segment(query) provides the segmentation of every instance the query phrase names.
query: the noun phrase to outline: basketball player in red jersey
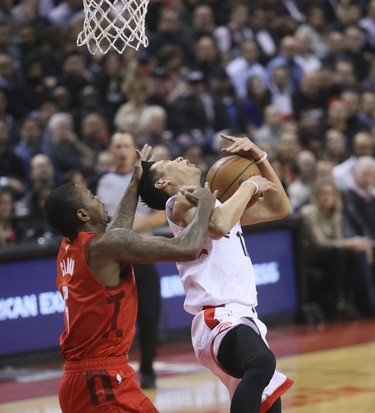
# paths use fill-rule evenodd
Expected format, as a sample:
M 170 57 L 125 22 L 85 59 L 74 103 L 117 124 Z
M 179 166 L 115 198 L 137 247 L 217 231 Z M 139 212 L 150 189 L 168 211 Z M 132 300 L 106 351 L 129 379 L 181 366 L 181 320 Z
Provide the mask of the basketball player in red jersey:
M 197 212 L 192 222 L 180 236 L 172 240 L 164 237 L 142 237 L 131 230 L 138 199 L 137 187 L 142 171 L 141 162 L 149 156 L 151 148 L 146 145 L 138 155 L 133 177 L 110 224 L 105 208 L 98 197 L 93 195 L 88 189 L 69 183 L 56 188 L 45 201 L 45 214 L 50 225 L 64 236 L 57 258 L 57 286 L 63 297 L 65 306 L 64 322 L 65 329 L 60 338 L 61 351 L 65 361 L 65 369 L 59 391 L 59 402 L 63 413 L 97 413 L 124 412 L 156 413 L 156 409 L 151 402 L 142 392 L 134 377 L 134 371 L 128 364 L 128 353 L 134 338 L 137 306 L 137 293 L 132 263 L 163 261 L 186 261 L 197 257 L 201 251 L 208 227 L 208 223 L 215 201 L 215 196 L 206 188 L 182 190 L 188 200 L 197 205 Z
M 223 136 L 230 145 L 222 151 L 229 155 L 237 154 L 254 160 L 263 176 L 254 176 L 243 182 L 236 192 L 224 203 L 217 200 L 215 208 L 211 216 L 208 235 L 200 256 L 189 262 L 177 262 L 180 278 L 186 294 L 184 305 L 185 310 L 194 316 L 191 329 L 192 343 L 198 360 L 222 381 L 227 388 L 231 399 L 230 413 L 281 413 L 281 395 L 291 387 L 293 381 L 277 370 L 275 356 L 269 348 L 266 339 L 267 328 L 257 315 L 257 295 L 254 269 L 244 241 L 241 226 L 284 218 L 291 210 L 291 205 L 279 179 L 267 159 L 267 154 L 247 138 Z M 201 171 L 187 160 L 179 158 L 173 161 L 163 161 L 145 164 L 139 190 L 141 198 L 149 207 L 156 209 L 166 209 L 168 224 L 176 237 L 189 223 L 195 211 L 194 206 L 187 203 L 178 193 L 178 188 L 182 185 L 198 185 L 200 181 Z M 258 192 L 264 194 L 252 207 L 246 208 L 253 194 Z

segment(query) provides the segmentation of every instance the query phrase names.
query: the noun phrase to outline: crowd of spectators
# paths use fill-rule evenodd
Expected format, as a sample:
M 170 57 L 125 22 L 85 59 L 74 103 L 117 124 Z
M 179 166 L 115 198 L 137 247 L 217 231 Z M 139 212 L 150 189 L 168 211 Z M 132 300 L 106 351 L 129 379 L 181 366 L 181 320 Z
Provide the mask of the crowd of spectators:
M 146 32 L 150 45 L 137 51 L 127 47 L 122 55 L 111 49 L 107 54 L 90 55 L 86 47 L 77 47 L 76 38 L 82 27 L 84 15 L 82 0 L 5 0 L 0 3 L 0 246 L 26 242 L 44 242 L 54 235 L 43 220 L 42 204 L 52 187 L 68 180 L 74 180 L 94 188 L 101 174 L 112 169 L 113 160 L 108 149 L 111 136 L 117 131 L 132 133 L 139 148 L 146 142 L 153 146 L 159 160 L 183 155 L 199 165 L 204 173 L 220 155 L 220 133 L 249 136 L 264 149 L 287 190 L 296 216 L 307 217 L 306 206 L 317 202 L 316 186 L 322 179 L 333 183 L 343 200 L 341 229 L 336 233 L 343 237 L 362 237 L 371 243 L 372 247 L 358 247 L 367 257 L 367 265 L 374 271 L 372 252 L 375 236 L 375 160 L 375 0 L 150 0 L 146 17 Z M 318 248 L 328 248 L 326 243 L 306 234 L 306 244 Z M 358 168 L 369 176 L 365 184 L 359 177 Z M 364 157 L 367 162 L 359 168 L 358 161 Z M 355 219 L 354 209 L 362 219 Z

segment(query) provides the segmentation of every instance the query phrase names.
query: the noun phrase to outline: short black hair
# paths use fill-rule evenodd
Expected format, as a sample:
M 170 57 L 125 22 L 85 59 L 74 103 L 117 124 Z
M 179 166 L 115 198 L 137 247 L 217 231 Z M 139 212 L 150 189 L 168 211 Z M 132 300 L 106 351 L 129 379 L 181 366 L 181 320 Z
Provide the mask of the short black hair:
M 141 199 L 144 204 L 153 209 L 160 210 L 164 210 L 167 201 L 169 197 L 167 193 L 160 189 L 155 188 L 155 184 L 161 176 L 155 171 L 150 170 L 152 166 L 156 162 L 150 162 L 142 161 L 142 166 L 143 170 L 141 178 L 138 187 L 139 194 Z
M 66 183 L 55 188 L 48 196 L 44 205 L 44 211 L 48 224 L 59 233 L 65 237 L 73 239 L 79 231 L 80 227 L 80 223 L 76 214 L 77 210 L 84 207 L 83 201 L 81 195 L 77 190 L 76 186 L 72 183 Z

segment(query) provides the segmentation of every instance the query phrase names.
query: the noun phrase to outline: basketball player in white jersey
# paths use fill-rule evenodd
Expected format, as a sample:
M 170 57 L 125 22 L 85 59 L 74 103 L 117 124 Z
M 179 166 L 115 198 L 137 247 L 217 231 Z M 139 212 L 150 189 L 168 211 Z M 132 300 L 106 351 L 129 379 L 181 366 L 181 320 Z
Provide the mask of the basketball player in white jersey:
M 281 413 L 281 396 L 294 382 L 276 370 L 276 359 L 266 343 L 266 326 L 258 319 L 256 310 L 257 296 L 253 267 L 243 239 L 241 226 L 280 219 L 290 213 L 291 205 L 279 179 L 267 159 L 267 154 L 259 148 L 247 138 L 238 138 L 222 135 L 230 145 L 221 151 L 229 155 L 235 154 L 253 159 L 260 169 L 262 176 L 253 176 L 242 184 L 232 197 L 222 204 L 218 200 L 211 217 L 209 228 L 209 235 L 198 259 L 189 262 L 177 263 L 180 276 L 186 295 L 184 309 L 195 316 L 192 325 L 192 342 L 198 360 L 220 379 L 228 389 L 231 400 L 231 413 Z M 180 157 L 173 161 L 163 161 L 143 164 L 143 176 L 139 185 L 139 192 L 142 200 L 153 209 L 166 209 L 168 222 L 175 236 L 191 222 L 195 209 L 178 194 L 181 187 L 199 185 L 201 172 L 195 165 Z M 260 192 L 264 195 L 250 208 L 246 207 L 253 194 Z

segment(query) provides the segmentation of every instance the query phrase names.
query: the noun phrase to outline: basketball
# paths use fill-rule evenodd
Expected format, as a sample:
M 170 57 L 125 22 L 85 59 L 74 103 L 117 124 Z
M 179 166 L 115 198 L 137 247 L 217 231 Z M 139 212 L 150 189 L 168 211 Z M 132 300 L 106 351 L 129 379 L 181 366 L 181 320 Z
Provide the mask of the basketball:
M 261 175 L 260 171 L 255 163 L 249 159 L 235 155 L 227 156 L 220 159 L 213 164 L 207 173 L 206 180 L 209 184 L 212 191 L 218 190 L 217 198 L 222 202 L 224 202 L 232 196 L 243 182 L 249 178 L 256 175 Z M 248 203 L 247 208 L 253 205 L 259 198 L 261 194 L 256 192 L 252 197 Z

